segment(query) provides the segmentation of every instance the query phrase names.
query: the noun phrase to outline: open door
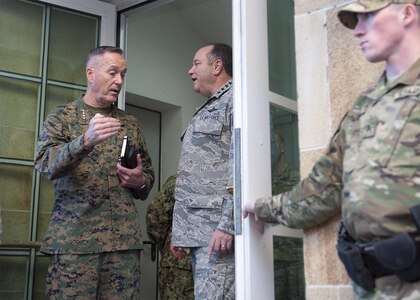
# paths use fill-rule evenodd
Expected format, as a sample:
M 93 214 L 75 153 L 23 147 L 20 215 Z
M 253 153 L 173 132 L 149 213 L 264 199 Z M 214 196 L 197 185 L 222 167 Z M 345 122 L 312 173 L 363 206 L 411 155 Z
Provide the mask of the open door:
M 290 0 L 281 1 L 271 0 L 240 0 L 233 3 L 234 97 L 235 131 L 235 164 L 234 187 L 236 230 L 235 246 L 236 266 L 236 299 L 304 299 L 304 285 L 302 232 L 277 225 L 266 225 L 264 235 L 260 234 L 250 219 L 242 220 L 240 207 L 249 200 L 288 190 L 299 181 L 299 155 L 297 129 L 297 106 L 294 43 L 294 1 Z

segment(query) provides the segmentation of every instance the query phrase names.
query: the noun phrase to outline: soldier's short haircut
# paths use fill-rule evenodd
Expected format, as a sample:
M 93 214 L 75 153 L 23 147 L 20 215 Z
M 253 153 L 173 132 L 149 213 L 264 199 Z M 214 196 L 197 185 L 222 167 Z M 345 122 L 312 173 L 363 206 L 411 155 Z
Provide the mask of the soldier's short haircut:
M 213 46 L 212 50 L 207 54 L 208 65 L 209 64 L 213 64 L 215 60 L 219 59 L 222 61 L 224 68 L 226 72 L 229 76 L 232 76 L 232 49 L 229 45 L 222 43 L 210 43 L 205 46 Z
M 94 57 L 105 55 L 103 54 L 107 53 L 116 53 L 121 55 L 122 57 L 123 55 L 123 51 L 121 48 L 112 46 L 100 46 L 98 47 L 93 49 L 89 52 L 86 63 L 86 68 Z

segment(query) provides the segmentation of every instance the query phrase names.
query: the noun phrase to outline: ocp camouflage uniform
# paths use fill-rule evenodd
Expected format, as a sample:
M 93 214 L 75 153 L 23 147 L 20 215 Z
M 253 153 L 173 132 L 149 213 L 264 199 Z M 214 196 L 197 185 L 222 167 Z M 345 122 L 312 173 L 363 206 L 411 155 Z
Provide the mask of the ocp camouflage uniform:
M 52 255 L 77 255 L 107 253 L 116 251 L 137 250 L 138 254 L 142 246 L 139 217 L 130 190 L 121 186 L 116 170 L 123 136 L 127 135 L 136 149 L 141 154 L 146 180 L 146 187 L 136 193 L 142 199 L 146 198 L 154 182 L 154 173 L 143 135 L 139 127 L 137 119 L 114 106 L 108 109 L 97 109 L 87 106 L 80 96 L 76 101 L 57 107 L 45 120 L 42 131 L 38 139 L 36 154 L 35 168 L 49 179 L 54 181 L 55 201 L 49 226 L 41 248 L 42 252 Z M 122 130 L 115 136 L 89 150 L 83 149 L 83 138 L 91 118 L 98 112 L 107 115 L 120 119 Z M 60 292 L 57 290 L 49 290 L 52 294 Z M 73 274 L 75 281 L 80 274 Z
M 159 265 L 159 290 L 161 300 L 186 299 L 194 300 L 194 285 L 192 273 L 191 261 L 188 252 L 183 259 L 177 259 L 171 254 L 169 249 L 172 235 L 172 221 L 174 205 L 175 200 L 174 195 L 176 175 L 172 175 L 164 184 L 148 207 L 146 216 L 147 232 L 149 239 L 155 243 L 161 254 Z
M 211 238 L 216 228 L 234 235 L 233 210 L 233 200 L 226 190 L 228 183 L 228 173 L 230 158 L 230 150 L 233 122 L 232 105 L 233 93 L 232 82 L 230 79 L 226 84 L 203 104 L 196 112 L 182 138 L 182 148 L 175 191 L 175 203 L 173 219 L 173 231 L 172 242 L 174 246 L 191 248 L 195 287 L 196 299 L 234 299 L 234 256 L 233 251 L 223 257 L 214 252 L 210 260 L 206 255 Z M 208 274 L 214 272 L 214 276 L 208 277 Z M 207 269 L 211 264 L 213 271 Z M 202 274 L 205 279 L 199 279 Z
M 290 227 L 299 228 L 307 228 L 321 223 L 341 211 L 344 224 L 351 236 L 359 243 L 376 242 L 396 235 L 403 232 L 414 232 L 416 229 L 408 209 L 420 203 L 420 111 L 419 107 L 420 95 L 420 59 L 410 69 L 392 82 L 387 83 L 383 74 L 376 86 L 361 96 L 343 119 L 338 130 L 333 137 L 328 150 L 316 163 L 310 175 L 291 191 L 268 198 L 258 199 L 255 206 L 255 214 L 260 219 L 271 222 L 278 222 Z M 383 299 L 392 296 L 396 299 L 420 299 L 420 282 L 409 283 L 400 281 L 395 275 L 376 278 L 376 292 L 363 295 L 368 299 Z M 361 289 L 355 288 L 356 293 Z

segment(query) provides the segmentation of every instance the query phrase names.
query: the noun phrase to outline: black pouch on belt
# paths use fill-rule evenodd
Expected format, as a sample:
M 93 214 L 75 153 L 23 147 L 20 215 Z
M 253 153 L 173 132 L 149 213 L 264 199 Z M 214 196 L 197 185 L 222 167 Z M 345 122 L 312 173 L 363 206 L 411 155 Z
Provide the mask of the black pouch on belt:
M 414 236 L 408 233 L 402 233 L 393 237 L 377 243 L 373 245 L 376 260 L 385 267 L 395 272 L 395 275 L 399 277 L 403 281 L 409 282 L 420 279 L 420 256 L 419 249 Z

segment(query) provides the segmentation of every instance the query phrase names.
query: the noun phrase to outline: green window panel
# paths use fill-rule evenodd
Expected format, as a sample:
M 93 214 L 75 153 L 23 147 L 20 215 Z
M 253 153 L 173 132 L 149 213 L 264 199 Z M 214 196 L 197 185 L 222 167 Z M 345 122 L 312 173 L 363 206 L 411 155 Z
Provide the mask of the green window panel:
M 49 222 L 54 201 L 53 182 L 41 176 L 33 168 L 36 141 L 46 115 L 59 105 L 76 100 L 86 89 L 85 61 L 87 53 L 99 44 L 99 17 L 64 10 L 50 5 L 22 0 L 0 0 L 0 54 L 4 59 L 0 60 L 0 155 L 0 186 L 2 193 L 0 200 L 0 215 L 2 222 L 2 228 L 0 254 L 0 299 L 47 299 L 45 295 L 45 284 L 47 268 L 49 261 L 47 257 L 36 251 L 45 234 Z
M 0 256 L 0 299 L 15 300 L 20 300 L 24 299 L 25 292 L 26 272 L 28 261 L 28 257 L 10 256 Z
M 65 104 L 74 101 L 81 95 L 86 91 L 74 88 L 68 88 L 51 85 L 48 85 L 47 90 L 46 97 L 46 101 L 44 119 L 48 116 L 47 115 L 59 105 Z
M 3 57 L 0 61 L 0 70 L 35 76 L 40 76 L 43 23 L 43 15 L 44 11 L 43 6 L 32 3 L 14 0 L 2 0 L 0 3 L 0 57 Z
M 42 242 L 44 236 L 47 230 L 50 220 L 52 210 L 54 203 L 54 196 L 53 181 L 48 180 L 44 177 L 40 177 L 40 182 L 39 205 L 38 218 L 37 237 L 36 241 Z
M 0 77 L 0 135 L 2 143 L 0 143 L 0 157 L 5 157 L 18 159 L 33 160 L 35 135 L 36 130 L 37 106 L 37 101 L 39 92 L 40 84 L 28 82 L 23 80 L 9 79 Z
M 51 14 L 49 54 L 48 65 L 48 79 L 56 80 L 78 84 L 86 84 L 85 66 L 86 58 L 86 54 L 92 49 L 96 47 L 96 42 L 98 34 L 97 18 L 53 8 Z
M 29 226 L 32 191 L 33 168 L 28 166 L 23 166 L 0 164 L 0 190 L 2 191 L 2 195 L 0 198 L 0 202 L 2 222 L 2 240 L 7 241 L 27 241 L 29 234 Z
M 48 298 L 45 294 L 45 280 L 47 275 L 47 271 L 49 263 L 49 257 L 39 255 L 36 257 L 35 266 L 34 278 L 33 291 L 33 299 L 41 300 L 43 299 L 47 300 Z

